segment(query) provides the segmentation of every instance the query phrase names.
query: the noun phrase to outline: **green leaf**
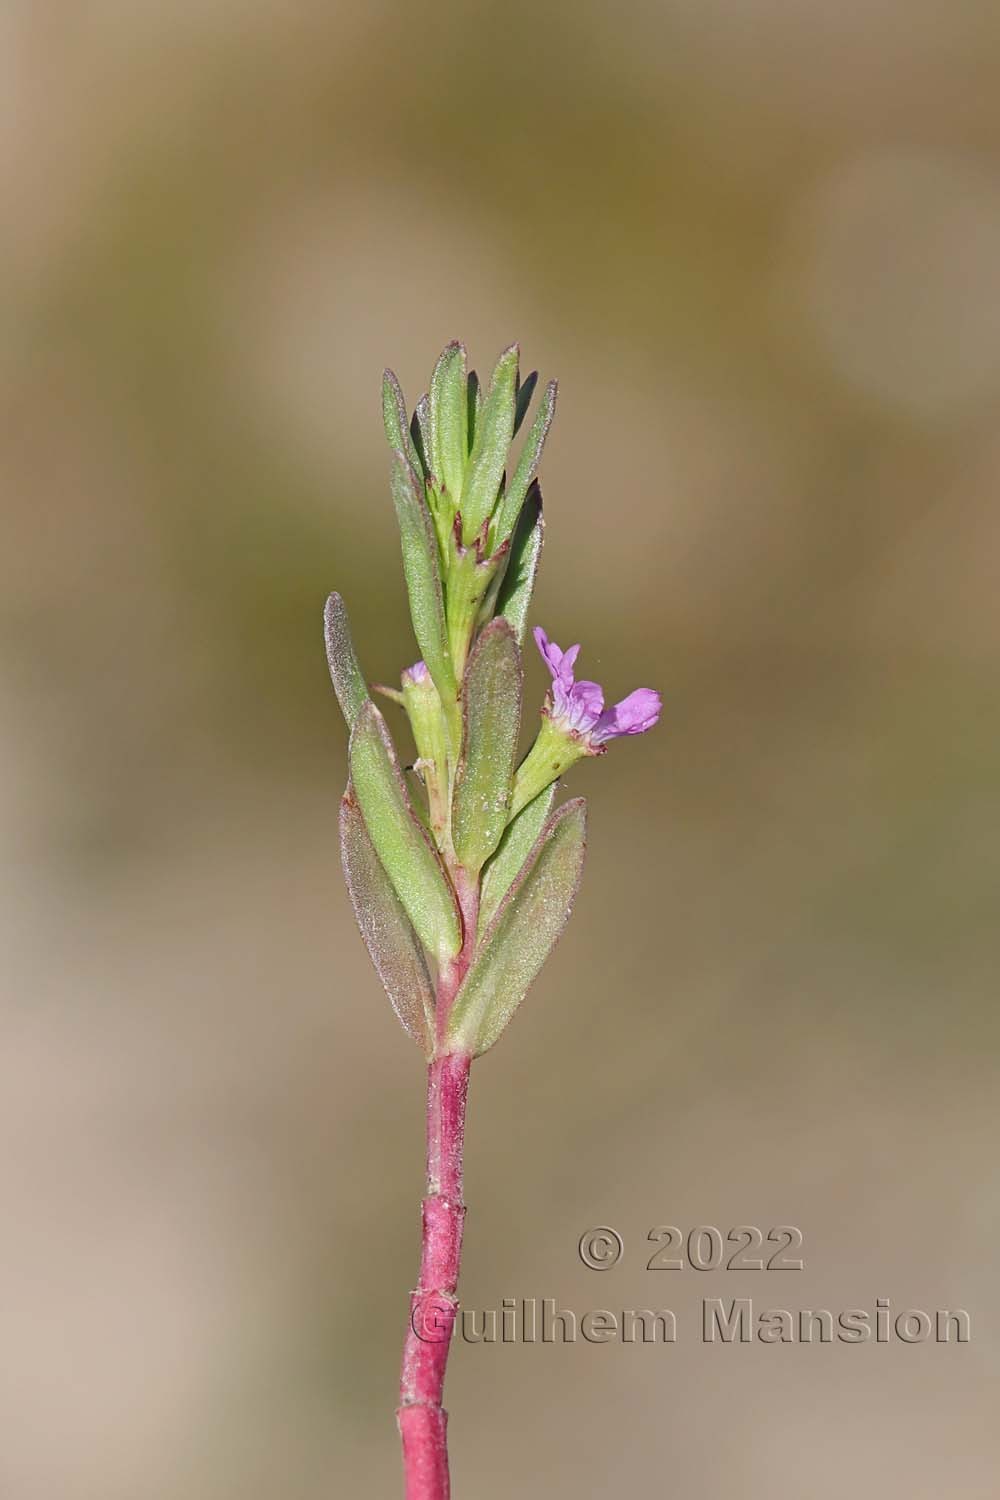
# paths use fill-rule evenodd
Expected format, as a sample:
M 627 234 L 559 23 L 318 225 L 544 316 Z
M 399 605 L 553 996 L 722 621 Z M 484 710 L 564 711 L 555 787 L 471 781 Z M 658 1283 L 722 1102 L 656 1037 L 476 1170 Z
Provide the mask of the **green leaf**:
M 494 507 L 503 475 L 513 431 L 519 349 L 515 343 L 501 355 L 494 371 L 490 390 L 482 408 L 465 482 L 462 501 L 463 533 L 466 543 L 471 542 Z
M 508 821 L 512 780 L 521 714 L 522 674 L 520 653 L 512 628 L 505 619 L 493 620 L 480 635 L 466 666 L 462 685 L 463 753 L 456 780 L 452 812 L 452 832 L 456 856 L 465 868 L 476 874 L 498 845 Z
M 340 807 L 340 836 L 343 869 L 356 919 L 370 956 L 396 1014 L 404 1028 L 429 1058 L 433 1052 L 435 1035 L 435 997 L 423 952 L 405 911 L 377 855 L 352 787 L 349 783 Z
M 526 865 L 503 900 L 455 1000 L 448 1026 L 448 1046 L 477 1056 L 489 1049 L 502 1033 L 555 944 L 569 916 L 579 884 L 585 851 L 585 802 L 579 798 L 558 809 L 545 826 Z
M 404 573 L 408 591 L 411 616 L 420 651 L 443 701 L 454 702 L 457 688 L 447 636 L 436 535 L 420 482 L 413 468 L 401 451 L 394 454 L 391 488 L 401 535 Z
M 370 699 L 358 713 L 351 737 L 349 753 L 352 784 L 374 848 L 424 947 L 438 960 L 455 957 L 461 947 L 461 924 L 453 893 L 442 866 L 410 804 L 385 721 Z
M 346 607 L 341 596 L 335 592 L 328 597 L 324 612 L 324 634 L 329 668 L 335 691 L 348 728 L 352 728 L 360 708 L 369 698 L 368 690 L 357 661 L 351 637 Z
M 509 621 L 519 642 L 523 637 L 544 537 L 544 523 L 541 490 L 536 480 L 530 488 L 511 539 L 508 564 L 497 595 L 497 613 Z
M 514 428 L 512 432 L 516 435 L 524 421 L 531 402 L 538 378 L 538 371 L 532 371 L 518 386 L 516 398 Z
M 440 484 L 444 486 L 454 510 L 460 503 L 468 453 L 468 430 L 466 352 L 464 345 L 456 341 L 446 346 L 437 363 L 431 381 L 429 396 L 431 467 Z
M 553 380 L 546 387 L 535 420 L 527 437 L 517 465 L 498 509 L 494 530 L 494 545 L 500 545 L 512 532 L 538 466 L 555 410 L 558 383 Z
M 494 917 L 501 902 L 525 864 L 551 811 L 556 794 L 556 785 L 552 784 L 522 809 L 509 824 L 495 852 L 485 867 L 482 875 L 478 930 L 480 935 L 484 934 Z
M 383 420 L 387 440 L 391 449 L 405 452 L 411 464 L 419 474 L 423 465 L 408 423 L 404 397 L 399 381 L 393 371 L 387 369 L 383 371 L 382 398 Z

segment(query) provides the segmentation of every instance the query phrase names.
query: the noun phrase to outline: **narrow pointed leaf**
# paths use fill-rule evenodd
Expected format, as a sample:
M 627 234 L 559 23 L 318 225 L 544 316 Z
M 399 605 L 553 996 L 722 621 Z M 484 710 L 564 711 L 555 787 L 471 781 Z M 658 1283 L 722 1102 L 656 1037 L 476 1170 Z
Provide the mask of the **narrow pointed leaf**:
M 478 1057 L 500 1037 L 557 940 L 570 913 L 579 884 L 585 851 L 585 803 L 579 798 L 559 808 L 546 825 L 524 870 L 505 897 L 455 1000 L 448 1026 L 448 1044 Z
M 422 655 L 442 699 L 452 701 L 457 691 L 445 620 L 437 543 L 434 527 L 416 473 L 402 452 L 394 454 L 392 491 L 401 537 L 404 570 L 414 631 Z
M 449 495 L 452 507 L 456 508 L 460 503 L 468 453 L 467 444 L 468 428 L 466 357 L 465 346 L 456 341 L 446 346 L 435 367 L 429 391 L 429 409 L 432 470 Z
M 349 753 L 352 786 L 377 855 L 424 947 L 437 958 L 455 957 L 461 945 L 461 927 L 454 896 L 441 864 L 411 806 L 384 719 L 371 700 L 360 709 L 352 732 Z
M 485 867 L 482 876 L 478 931 L 481 935 L 485 933 L 494 917 L 501 902 L 526 863 L 549 816 L 556 794 L 556 787 L 553 783 L 522 809 L 507 827 L 495 852 Z
M 558 383 L 552 380 L 546 387 L 535 420 L 527 437 L 517 465 L 498 509 L 494 531 L 496 544 L 502 542 L 512 532 L 539 464 L 546 439 L 555 411 Z
M 519 346 L 513 345 L 501 355 L 493 374 L 490 391 L 483 404 L 465 482 L 462 501 L 463 533 L 466 543 L 470 543 L 486 518 L 492 513 L 505 467 L 514 424 Z
M 328 597 L 324 612 L 324 634 L 329 668 L 335 691 L 348 728 L 352 728 L 360 708 L 369 698 L 368 690 L 357 661 L 351 637 L 346 607 L 341 596 L 335 592 Z
M 525 420 L 538 380 L 538 371 L 532 371 L 518 386 L 515 406 L 514 435 L 516 435 Z
M 476 874 L 498 846 L 509 817 L 510 798 L 521 712 L 522 672 L 519 649 L 510 625 L 504 620 L 494 620 L 482 632 L 467 663 L 462 686 L 463 730 L 463 753 L 457 776 L 452 813 L 452 831 L 456 856 L 465 868 Z
M 340 818 L 341 855 L 344 873 L 358 925 L 371 958 L 397 1016 L 406 1031 L 429 1057 L 434 1050 L 434 993 L 423 952 L 408 917 L 378 857 L 350 784 L 341 803 Z
M 419 473 L 421 469 L 421 460 L 408 422 L 404 397 L 399 381 L 393 371 L 386 369 L 383 373 L 382 396 L 383 421 L 387 440 L 391 449 L 405 452 L 410 462 Z
M 519 643 L 523 638 L 528 613 L 530 606 L 544 535 L 544 523 L 541 490 L 536 480 L 530 489 L 511 539 L 509 560 L 497 595 L 497 613 L 508 620 Z

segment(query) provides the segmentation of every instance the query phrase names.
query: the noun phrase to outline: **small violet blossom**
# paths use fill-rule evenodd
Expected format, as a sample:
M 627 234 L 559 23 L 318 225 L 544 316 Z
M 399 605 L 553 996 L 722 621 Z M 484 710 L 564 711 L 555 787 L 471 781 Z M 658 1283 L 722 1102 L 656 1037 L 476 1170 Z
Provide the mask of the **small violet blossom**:
M 612 707 L 605 709 L 603 691 L 598 683 L 586 680 L 575 681 L 574 668 L 580 648 L 577 643 L 564 652 L 555 642 L 549 640 L 544 630 L 537 626 L 533 632 L 536 643 L 553 679 L 549 716 L 556 725 L 583 738 L 597 751 L 613 738 L 646 732 L 657 723 L 661 710 L 660 693 L 648 688 L 636 689 Z

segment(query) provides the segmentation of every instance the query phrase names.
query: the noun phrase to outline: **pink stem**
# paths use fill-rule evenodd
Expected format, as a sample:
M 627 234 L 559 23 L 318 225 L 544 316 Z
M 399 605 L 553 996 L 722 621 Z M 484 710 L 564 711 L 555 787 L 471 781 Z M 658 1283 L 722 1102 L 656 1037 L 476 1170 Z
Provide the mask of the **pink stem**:
M 409 1324 L 404 1343 L 397 1422 L 402 1443 L 406 1500 L 448 1500 L 450 1489 L 447 1443 L 447 1414 L 441 1403 L 453 1327 L 458 1305 L 457 1296 L 465 1206 L 463 1200 L 463 1155 L 466 1106 L 471 1057 L 458 1051 L 435 1056 L 429 1065 L 427 1101 L 427 1191 L 422 1203 L 422 1248 L 419 1281 L 411 1295 Z M 456 879 L 465 930 L 462 953 L 440 977 L 437 1000 L 439 1041 L 443 1041 L 448 1012 L 471 960 L 478 912 L 478 889 Z

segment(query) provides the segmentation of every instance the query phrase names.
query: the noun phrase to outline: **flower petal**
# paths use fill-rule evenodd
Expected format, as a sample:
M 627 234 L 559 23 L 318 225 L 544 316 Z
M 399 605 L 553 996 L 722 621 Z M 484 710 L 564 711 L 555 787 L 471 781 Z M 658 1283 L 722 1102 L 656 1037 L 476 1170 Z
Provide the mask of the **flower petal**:
M 573 686 L 573 667 L 580 648 L 578 644 L 571 647 L 564 653 L 555 642 L 549 640 L 545 631 L 540 627 L 535 627 L 533 633 L 539 651 L 549 670 L 553 680 L 568 689 Z
M 589 731 L 601 715 L 604 705 L 604 696 L 600 685 L 591 681 L 583 680 L 575 683 L 568 696 L 572 705 L 572 716 L 574 728 L 583 731 Z
M 533 630 L 533 636 L 542 658 L 554 678 L 556 676 L 560 655 L 558 647 L 551 645 L 546 633 L 542 627 L 536 626 Z
M 580 650 L 580 644 L 574 644 L 563 653 L 560 668 L 562 674 L 568 675 L 569 681 L 567 685 L 572 685 L 573 679 L 573 669 Z
M 612 738 L 646 732 L 656 724 L 659 719 L 662 705 L 659 693 L 652 689 L 639 688 L 601 715 L 592 732 L 592 738 L 596 744 Z

